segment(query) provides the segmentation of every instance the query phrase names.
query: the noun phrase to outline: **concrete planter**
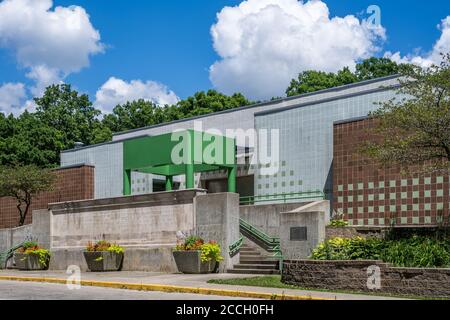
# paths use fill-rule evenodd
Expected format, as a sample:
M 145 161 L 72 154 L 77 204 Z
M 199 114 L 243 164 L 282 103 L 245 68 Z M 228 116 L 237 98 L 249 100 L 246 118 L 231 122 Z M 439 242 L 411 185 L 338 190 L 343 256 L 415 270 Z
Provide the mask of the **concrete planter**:
M 48 268 L 50 257 L 51 256 L 47 255 L 46 262 L 47 263 L 43 264 L 39 261 L 39 255 L 37 254 L 14 253 L 14 258 L 15 264 L 17 269 L 24 271 L 43 270 L 49 269 Z
M 173 255 L 179 272 L 187 274 L 202 274 L 211 273 L 215 271 L 218 264 L 215 260 L 208 262 L 201 262 L 201 251 L 173 251 Z
M 123 253 L 118 253 L 106 251 L 98 252 L 91 252 L 85 251 L 83 253 L 88 267 L 91 272 L 98 272 L 117 271 L 121 270 L 123 261 L 124 255 Z

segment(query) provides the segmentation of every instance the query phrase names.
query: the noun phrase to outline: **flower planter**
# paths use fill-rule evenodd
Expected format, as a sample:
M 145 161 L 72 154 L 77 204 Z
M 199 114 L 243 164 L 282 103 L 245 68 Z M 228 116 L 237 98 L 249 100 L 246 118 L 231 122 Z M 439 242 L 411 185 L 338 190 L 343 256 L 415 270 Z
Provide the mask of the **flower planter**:
M 50 258 L 49 254 L 47 256 L 45 264 L 41 263 L 39 254 L 35 254 L 31 253 L 27 254 L 23 253 L 14 253 L 14 261 L 17 269 L 24 271 L 43 270 L 47 270 L 49 264 Z
M 83 253 L 88 267 L 91 272 L 98 272 L 117 271 L 121 270 L 123 261 L 124 255 L 123 253 L 119 253 L 107 251 L 92 252 L 84 251 Z
M 213 260 L 209 262 L 202 262 L 200 256 L 201 258 L 201 251 L 173 251 L 173 255 L 179 272 L 187 274 L 202 274 L 211 273 L 216 270 L 217 261 Z

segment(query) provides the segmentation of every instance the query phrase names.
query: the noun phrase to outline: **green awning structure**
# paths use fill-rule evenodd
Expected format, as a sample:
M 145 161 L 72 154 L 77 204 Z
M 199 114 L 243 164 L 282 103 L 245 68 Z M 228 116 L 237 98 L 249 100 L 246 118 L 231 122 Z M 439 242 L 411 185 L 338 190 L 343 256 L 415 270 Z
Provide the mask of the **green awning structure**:
M 173 188 L 173 176 L 185 175 L 186 187 L 188 190 L 194 188 L 194 174 L 197 172 L 206 172 L 226 169 L 228 173 L 228 192 L 236 192 L 236 144 L 235 139 L 228 138 L 223 136 L 191 130 L 185 130 L 172 133 L 155 136 L 146 136 L 124 141 L 123 146 L 123 163 L 124 167 L 123 182 L 124 195 L 131 195 L 131 171 L 166 176 L 166 190 L 170 192 Z

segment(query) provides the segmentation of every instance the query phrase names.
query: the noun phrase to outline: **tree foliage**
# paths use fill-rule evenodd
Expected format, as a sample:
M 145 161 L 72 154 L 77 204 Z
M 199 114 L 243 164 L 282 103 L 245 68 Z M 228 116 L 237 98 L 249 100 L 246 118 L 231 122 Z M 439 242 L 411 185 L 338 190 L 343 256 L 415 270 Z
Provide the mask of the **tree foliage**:
M 354 83 L 359 81 L 368 80 L 381 77 L 397 74 L 403 69 L 408 67 L 400 65 L 386 58 L 377 58 L 373 57 L 368 59 L 367 59 L 356 65 L 356 69 L 354 73 L 350 69 L 346 67 L 336 73 L 328 72 L 330 73 L 311 70 L 300 73 L 297 78 L 292 80 L 286 91 L 287 96 L 293 96 L 317 91 L 343 85 Z
M 408 172 L 410 168 L 424 172 L 431 172 L 443 170 L 447 173 L 450 169 L 450 54 L 446 54 L 440 66 L 433 66 L 427 69 L 423 69 L 419 67 L 412 67 L 402 71 L 401 86 L 398 90 L 398 96 L 390 101 L 381 104 L 381 108 L 371 114 L 376 119 L 378 124 L 371 133 L 377 137 L 376 141 L 363 143 L 362 152 L 371 157 L 381 164 L 389 166 L 398 165 Z
M 159 106 L 149 101 L 141 100 L 134 101 L 119 105 L 114 108 L 112 113 L 105 116 L 102 124 L 112 132 L 119 132 L 163 123 L 211 113 L 230 109 L 251 104 L 251 102 L 242 95 L 238 93 L 231 96 L 225 95 L 214 90 L 210 90 L 206 92 L 201 91 L 196 93 L 192 96 L 180 101 L 176 105 Z
M 19 225 L 22 226 L 25 222 L 28 213 L 34 197 L 41 192 L 52 190 L 56 179 L 56 175 L 48 169 L 41 169 L 34 165 L 30 165 L 26 166 L 16 166 L 12 167 L 4 166 L 0 166 L 0 197 L 13 197 L 17 202 L 17 207 L 19 215 Z

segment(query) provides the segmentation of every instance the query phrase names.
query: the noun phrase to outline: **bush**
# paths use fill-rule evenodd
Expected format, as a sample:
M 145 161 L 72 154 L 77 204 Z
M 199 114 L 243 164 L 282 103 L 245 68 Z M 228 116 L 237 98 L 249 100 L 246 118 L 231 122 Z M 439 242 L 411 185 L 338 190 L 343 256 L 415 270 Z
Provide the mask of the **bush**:
M 124 251 L 123 247 L 119 246 L 119 245 L 107 242 L 107 241 L 102 240 L 100 241 L 99 241 L 94 244 L 92 242 L 88 242 L 88 244 L 86 248 L 86 251 L 91 252 L 105 252 L 105 251 L 109 252 L 113 252 L 119 254 L 124 252 Z
M 329 225 L 331 227 L 343 227 L 348 226 L 348 222 L 344 220 L 332 220 Z
M 331 239 L 320 244 L 312 253 L 311 258 L 317 260 L 381 260 L 399 267 L 446 267 L 450 266 L 450 240 L 437 240 L 429 238 L 415 236 L 410 238 L 398 240 L 385 240 L 373 238 L 364 239 L 360 237 L 348 239 L 340 238 Z
M 183 244 L 179 244 L 173 249 L 176 251 L 201 251 L 201 262 L 208 262 L 214 260 L 218 262 L 222 261 L 224 259 L 221 255 L 221 249 L 219 244 L 215 241 L 211 241 L 207 243 L 199 237 L 195 236 L 191 236 L 186 239 Z

